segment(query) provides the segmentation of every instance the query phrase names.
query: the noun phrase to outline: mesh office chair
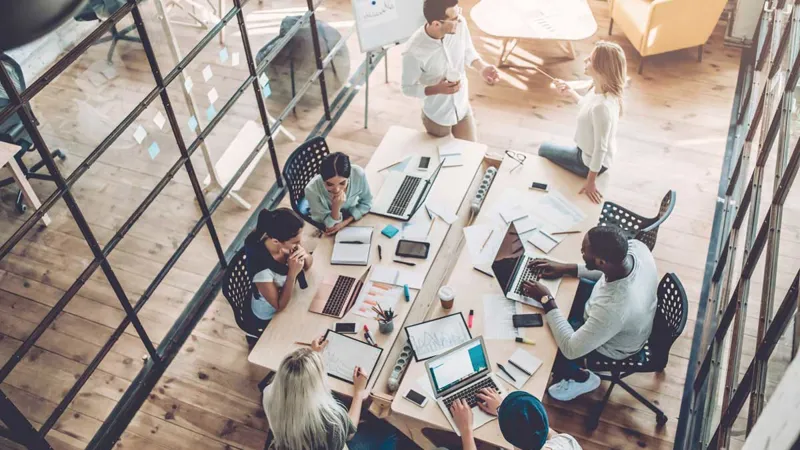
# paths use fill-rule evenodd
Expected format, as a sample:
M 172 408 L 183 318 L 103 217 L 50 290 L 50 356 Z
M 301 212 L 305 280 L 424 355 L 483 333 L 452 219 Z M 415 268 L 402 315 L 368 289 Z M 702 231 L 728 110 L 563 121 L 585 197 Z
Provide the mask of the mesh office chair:
M 641 241 L 646 244 L 651 251 L 654 249 L 656 243 L 658 228 L 669 216 L 672 212 L 675 206 L 676 200 L 676 191 L 670 190 L 662 200 L 659 212 L 654 218 L 646 218 L 631 211 L 613 202 L 605 202 L 602 208 L 601 215 L 598 222 L 599 226 L 615 226 L 622 229 L 629 238 L 634 238 Z
M 284 166 L 283 175 L 288 188 L 292 209 L 296 212 L 306 221 L 324 232 L 324 225 L 311 219 L 307 202 L 305 198 L 305 188 L 313 177 L 319 173 L 322 159 L 331 153 L 323 137 L 315 137 L 300 145 L 289 157 Z
M 6 142 L 21 147 L 14 157 L 26 179 L 36 179 L 48 181 L 56 181 L 49 173 L 38 173 L 45 165 L 44 161 L 39 161 L 29 168 L 23 160 L 24 153 L 37 151 L 33 145 L 31 137 L 25 129 L 20 116 L 21 111 L 10 117 L 0 125 L 0 141 Z M 25 90 L 26 85 L 21 67 L 14 59 L 4 53 L 0 53 L 0 60 L 13 82 L 18 94 Z M 0 84 L 0 109 L 10 104 L 10 96 Z M 16 207 L 20 213 L 25 213 L 26 207 L 21 190 L 17 194 Z M 66 159 L 66 153 L 61 150 L 56 150 L 50 153 L 53 158 Z M 6 186 L 15 182 L 13 177 L 0 181 L 0 187 Z M 26 104 L 25 109 L 33 116 L 32 112 Z M 34 117 L 37 127 L 39 122 Z
M 248 346 L 252 349 L 268 323 L 254 316 L 251 304 L 254 286 L 251 278 L 247 271 L 245 250 L 243 246 L 233 257 L 226 270 L 222 287 L 222 293 L 232 307 L 237 325 L 245 332 Z
M 107 18 L 114 13 L 125 4 L 125 0 L 90 0 L 81 12 L 73 18 L 77 21 L 101 21 Z M 135 24 L 128 26 L 120 31 L 115 24 L 111 26 L 110 35 L 99 39 L 92 44 L 95 45 L 111 41 L 111 45 L 107 55 L 107 61 L 111 63 L 116 45 L 119 41 L 142 42 L 138 36 L 130 36 L 129 34 L 137 28 Z
M 594 430 L 598 425 L 600 417 L 614 387 L 619 385 L 656 414 L 656 421 L 659 426 L 665 424 L 668 418 L 660 409 L 633 389 L 622 379 L 636 373 L 645 373 L 662 372 L 667 365 L 672 345 L 681 334 L 686 324 L 688 311 L 688 301 L 684 288 L 675 273 L 667 273 L 660 282 L 657 293 L 658 301 L 657 308 L 650 337 L 642 350 L 638 353 L 624 360 L 615 360 L 603 357 L 599 358 L 593 357 L 587 359 L 586 368 L 596 373 L 603 380 L 612 382 L 601 401 L 591 412 L 587 420 L 587 428 Z

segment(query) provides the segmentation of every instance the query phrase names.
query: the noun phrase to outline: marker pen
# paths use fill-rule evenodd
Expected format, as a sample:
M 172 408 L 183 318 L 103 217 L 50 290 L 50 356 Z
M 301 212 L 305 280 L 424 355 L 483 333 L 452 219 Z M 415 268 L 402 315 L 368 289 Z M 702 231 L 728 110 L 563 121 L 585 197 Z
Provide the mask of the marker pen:
M 535 345 L 535 341 L 525 338 L 521 337 L 517 337 L 516 339 L 515 337 L 515 341 L 519 343 L 523 343 L 531 345 Z
M 471 329 L 473 325 L 474 310 L 471 309 L 469 313 L 468 320 L 468 327 Z

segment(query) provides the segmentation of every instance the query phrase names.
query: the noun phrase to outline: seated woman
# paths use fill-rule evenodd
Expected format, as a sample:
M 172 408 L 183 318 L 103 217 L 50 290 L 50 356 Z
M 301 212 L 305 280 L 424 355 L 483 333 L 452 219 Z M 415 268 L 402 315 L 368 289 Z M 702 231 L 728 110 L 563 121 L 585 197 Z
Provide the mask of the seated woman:
M 304 223 L 302 219 L 289 208 L 280 208 L 273 211 L 264 209 L 259 214 L 256 227 L 245 240 L 246 267 L 250 277 L 257 288 L 251 302 L 253 312 L 257 318 L 269 322 L 276 313 L 284 310 L 292 296 L 293 289 L 299 273 L 310 268 L 314 259 L 301 245 L 301 233 Z
M 352 166 L 348 156 L 340 152 L 336 152 L 325 157 L 321 164 L 320 173 L 313 178 L 305 188 L 305 196 L 309 203 L 311 218 L 315 221 L 323 224 L 327 235 L 334 234 L 354 221 L 361 219 L 371 208 L 373 199 L 364 170 L 358 166 Z
M 271 385 L 264 390 L 263 405 L 273 438 L 269 450 L 342 450 L 347 445 L 348 450 L 391 450 L 397 448 L 398 432 L 384 421 L 375 420 L 359 425 L 363 401 L 368 397 L 367 382 L 369 377 L 357 366 L 353 374 L 353 399 L 348 410 L 334 397 L 327 383 L 327 375 L 321 353 L 327 343 L 318 338 L 312 342 L 312 349 L 302 348 L 291 353 L 283 359 Z

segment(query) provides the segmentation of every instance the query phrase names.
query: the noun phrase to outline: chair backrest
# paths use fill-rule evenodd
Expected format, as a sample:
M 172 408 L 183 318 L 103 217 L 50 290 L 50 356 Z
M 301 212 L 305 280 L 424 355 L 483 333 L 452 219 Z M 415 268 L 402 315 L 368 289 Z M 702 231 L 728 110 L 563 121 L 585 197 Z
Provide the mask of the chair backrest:
M 646 244 L 651 251 L 655 248 L 656 241 L 659 227 L 671 214 L 674 209 L 676 201 L 676 193 L 674 190 L 670 190 L 663 198 L 660 207 L 658 215 L 652 219 L 652 223 L 646 226 L 636 234 L 635 238 Z
M 300 215 L 307 221 L 319 229 L 324 229 L 324 226 L 314 221 L 306 214 L 300 210 L 298 204 L 305 195 L 305 188 L 314 176 L 320 172 L 321 163 L 324 157 L 331 153 L 323 137 L 314 137 L 300 145 L 289 157 L 286 161 L 283 171 L 283 176 L 288 188 L 291 205 L 294 211 Z
M 246 258 L 245 249 L 243 246 L 234 256 L 227 267 L 223 281 L 222 288 L 223 294 L 232 307 L 237 325 L 246 333 L 256 337 L 260 336 L 264 329 L 265 322 L 257 318 L 252 311 L 251 301 L 254 287 L 246 266 Z
M 598 222 L 598 226 L 615 226 L 621 229 L 629 239 L 634 238 L 636 234 L 642 229 L 646 227 L 648 223 L 646 218 L 635 213 L 613 202 L 608 201 L 603 204 L 600 216 Z
M 687 321 L 688 311 L 688 299 L 682 283 L 674 273 L 666 273 L 660 282 L 657 291 L 658 302 L 651 335 L 650 344 L 654 362 L 662 369 L 666 367 L 671 347 L 684 330 Z
M 14 59 L 4 53 L 0 53 L 0 61 L 9 75 L 18 93 L 22 92 L 26 87 L 23 73 L 21 67 Z M 0 125 L 0 135 L 8 134 L 22 122 L 18 114 L 14 114 Z M 0 109 L 10 104 L 10 96 L 0 84 Z M 9 139 L 2 139 L 5 141 L 9 141 Z

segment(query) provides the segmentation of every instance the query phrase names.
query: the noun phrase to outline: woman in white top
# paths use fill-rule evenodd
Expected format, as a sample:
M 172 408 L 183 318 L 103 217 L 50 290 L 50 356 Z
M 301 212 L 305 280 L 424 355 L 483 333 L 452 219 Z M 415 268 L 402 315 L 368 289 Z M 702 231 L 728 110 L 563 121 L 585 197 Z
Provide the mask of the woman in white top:
M 598 191 L 595 183 L 597 176 L 611 167 L 617 146 L 616 137 L 618 121 L 623 111 L 623 94 L 626 77 L 627 67 L 624 52 L 618 44 L 605 41 L 598 41 L 589 57 L 585 58 L 585 73 L 593 79 L 588 92 L 582 96 L 561 79 L 553 81 L 560 94 L 576 99 L 580 107 L 574 141 L 574 145 L 567 146 L 544 142 L 539 149 L 539 155 L 570 171 L 587 179 L 580 192 L 585 194 L 596 203 L 600 203 L 603 195 Z

